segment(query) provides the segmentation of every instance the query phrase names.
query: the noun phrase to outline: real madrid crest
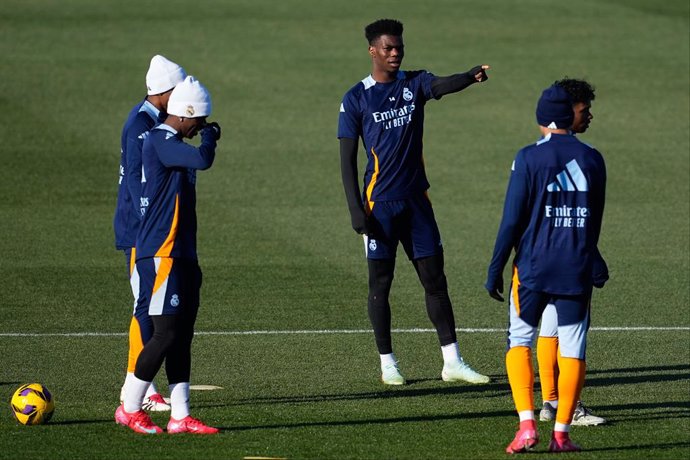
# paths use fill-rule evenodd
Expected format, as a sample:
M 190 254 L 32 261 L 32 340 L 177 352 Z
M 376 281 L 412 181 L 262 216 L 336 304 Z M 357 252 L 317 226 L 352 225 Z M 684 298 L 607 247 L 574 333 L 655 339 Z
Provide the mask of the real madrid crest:
M 408 102 L 413 99 L 413 94 L 406 86 L 403 91 L 403 99 Z
M 192 105 L 188 105 L 186 108 L 186 113 L 188 117 L 193 117 L 193 116 L 195 112 L 194 108 Z

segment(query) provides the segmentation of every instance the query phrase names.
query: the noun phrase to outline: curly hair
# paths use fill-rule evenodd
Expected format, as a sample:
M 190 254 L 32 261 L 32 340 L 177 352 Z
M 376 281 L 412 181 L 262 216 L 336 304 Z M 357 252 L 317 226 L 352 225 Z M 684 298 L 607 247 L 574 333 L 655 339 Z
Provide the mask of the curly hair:
M 584 80 L 572 79 L 566 76 L 564 79 L 554 82 L 554 84 L 563 88 L 567 91 L 571 98 L 573 103 L 590 102 L 596 98 L 594 93 L 595 89 L 591 84 Z
M 371 46 L 374 41 L 383 35 L 402 36 L 403 32 L 403 25 L 400 21 L 392 19 L 379 19 L 365 27 L 365 36 Z

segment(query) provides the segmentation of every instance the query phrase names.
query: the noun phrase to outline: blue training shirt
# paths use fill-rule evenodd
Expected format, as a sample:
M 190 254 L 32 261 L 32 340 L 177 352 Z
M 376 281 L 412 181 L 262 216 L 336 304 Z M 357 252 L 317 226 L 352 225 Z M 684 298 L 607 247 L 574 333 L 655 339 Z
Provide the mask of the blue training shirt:
M 121 136 L 121 155 L 119 169 L 119 181 L 116 208 L 113 222 L 116 248 L 122 250 L 134 247 L 141 220 L 140 210 L 142 155 L 142 148 L 144 139 L 148 131 L 155 126 L 160 115 L 159 110 L 147 100 L 143 100 L 131 110 L 124 125 Z
M 605 200 L 606 170 L 602 155 L 595 149 L 581 142 L 573 135 L 550 134 L 535 144 L 525 147 L 518 152 L 514 161 L 506 195 L 503 216 L 497 236 L 492 260 L 489 268 L 486 287 L 490 289 L 501 276 L 512 249 L 516 249 L 514 265 L 517 269 L 519 283 L 532 290 L 561 295 L 575 295 L 587 292 L 592 286 L 593 263 L 599 258 L 597 246 L 601 228 Z
M 210 130 L 201 130 L 202 142 L 198 148 L 185 143 L 175 129 L 165 124 L 160 124 L 153 128 L 144 141 L 142 154 L 143 164 L 141 211 L 143 218 L 136 242 L 136 258 L 164 257 L 197 259 L 196 242 L 197 219 L 196 214 L 196 170 L 205 170 L 212 166 L 215 157 L 216 139 Z
M 372 202 L 406 199 L 429 188 L 423 161 L 423 141 L 424 109 L 426 102 L 432 98 L 431 84 L 435 76 L 427 71 L 399 71 L 395 81 L 387 83 L 378 83 L 370 75 L 352 88 L 345 94 L 340 107 L 338 130 L 338 138 L 362 139 L 368 160 L 364 177 L 363 192 L 366 200 Z

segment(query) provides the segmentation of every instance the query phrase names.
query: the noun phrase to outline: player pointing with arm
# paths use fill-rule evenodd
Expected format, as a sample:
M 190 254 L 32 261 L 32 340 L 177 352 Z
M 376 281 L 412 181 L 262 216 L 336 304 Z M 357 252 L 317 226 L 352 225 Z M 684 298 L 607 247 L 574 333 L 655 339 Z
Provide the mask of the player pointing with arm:
M 458 348 L 453 310 L 448 293 L 440 234 L 427 193 L 429 186 L 423 164 L 423 145 L 424 109 L 427 101 L 460 91 L 474 83 L 485 81 L 487 65 L 475 67 L 468 72 L 440 78 L 426 71 L 401 71 L 404 56 L 403 25 L 396 20 L 382 19 L 367 26 L 365 30 L 372 67 L 372 73 L 346 93 L 341 103 L 338 131 L 340 146 L 342 179 L 353 229 L 364 236 L 369 276 L 368 311 L 380 357 L 383 384 L 400 385 L 405 383 L 393 353 L 391 335 L 391 311 L 388 298 L 393 279 L 397 246 L 400 242 L 413 265 L 425 290 L 427 312 L 437 331 L 444 360 L 442 378 L 446 381 L 467 381 L 473 383 L 487 383 L 489 378 L 477 373 L 464 363 Z M 360 191 L 357 167 L 357 151 L 360 137 L 367 156 L 363 195 Z
M 536 112 L 543 139 L 520 150 L 514 160 L 506 195 L 503 214 L 485 286 L 491 297 L 502 301 L 503 283 L 502 272 L 514 248 L 515 250 L 510 288 L 508 295 L 510 320 L 506 361 L 507 373 L 520 423 L 519 430 L 507 448 L 507 453 L 517 453 L 532 449 L 538 442 L 534 412 L 533 388 L 534 378 L 531 354 L 539 320 L 547 304 L 552 303 L 556 308 L 560 346 L 558 387 L 559 401 L 554 429 L 549 448 L 552 452 L 577 451 L 581 449 L 569 439 L 570 424 L 585 376 L 585 352 L 593 278 L 593 268 L 598 256 L 597 245 L 601 228 L 605 197 L 606 171 L 603 158 L 597 150 L 580 142 L 569 130 L 573 122 L 572 100 L 563 87 L 555 85 L 546 89 L 539 100 Z
M 191 358 L 191 345 L 198 308 L 202 274 L 198 264 L 196 246 L 196 171 L 211 168 L 215 157 L 216 142 L 220 137 L 220 128 L 216 123 L 206 124 L 206 118 L 211 112 L 210 94 L 197 80 L 190 76 L 176 86 L 170 97 L 167 120 L 152 130 L 144 142 L 142 206 L 143 221 L 137 237 L 136 252 L 136 274 L 132 281 L 140 286 L 137 307 L 146 309 L 153 320 L 154 336 L 146 343 L 137 360 L 133 378 L 127 384 L 124 403 L 115 412 L 116 422 L 140 433 L 153 434 L 162 432 L 140 408 L 145 390 L 165 362 L 170 389 L 171 417 L 167 427 L 168 433 L 216 434 L 217 430 L 190 416 L 189 401 Z M 198 149 L 183 142 L 182 138 L 193 138 L 200 131 L 203 139 Z

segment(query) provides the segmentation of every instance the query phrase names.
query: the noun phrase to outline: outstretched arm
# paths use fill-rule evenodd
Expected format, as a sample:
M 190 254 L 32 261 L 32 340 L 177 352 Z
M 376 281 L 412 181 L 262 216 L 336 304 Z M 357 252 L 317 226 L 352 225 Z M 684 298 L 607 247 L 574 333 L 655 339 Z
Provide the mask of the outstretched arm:
M 358 182 L 357 157 L 358 143 L 357 139 L 347 138 L 340 138 L 341 173 L 343 185 L 348 206 L 351 217 L 352 226 L 355 231 L 360 234 L 367 234 L 367 220 L 362 201 L 361 194 Z
M 458 92 L 477 82 L 485 82 L 488 78 L 486 71 L 491 67 L 488 65 L 483 65 L 479 66 L 476 66 L 467 72 L 444 77 L 438 77 L 433 80 L 431 84 L 431 90 L 434 98 L 438 99 L 447 94 Z

